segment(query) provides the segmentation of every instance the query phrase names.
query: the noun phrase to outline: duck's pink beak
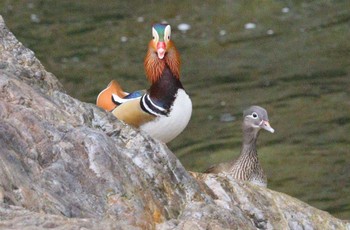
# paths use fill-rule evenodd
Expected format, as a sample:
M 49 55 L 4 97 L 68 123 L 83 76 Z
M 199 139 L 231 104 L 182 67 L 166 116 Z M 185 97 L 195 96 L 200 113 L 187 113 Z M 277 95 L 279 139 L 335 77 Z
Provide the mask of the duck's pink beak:
M 165 55 L 166 50 L 166 46 L 165 42 L 158 42 L 157 45 L 157 54 L 159 59 L 163 59 Z
M 261 120 L 260 127 L 264 129 L 269 132 L 274 133 L 275 130 L 272 128 L 269 122 L 270 121 L 263 120 L 262 122 Z

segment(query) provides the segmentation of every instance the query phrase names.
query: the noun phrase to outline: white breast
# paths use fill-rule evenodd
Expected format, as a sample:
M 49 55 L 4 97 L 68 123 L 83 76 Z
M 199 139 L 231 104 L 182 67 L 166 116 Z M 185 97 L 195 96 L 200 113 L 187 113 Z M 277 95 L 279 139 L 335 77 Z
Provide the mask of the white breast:
M 147 123 L 141 126 L 140 129 L 146 132 L 154 138 L 162 141 L 166 143 L 171 141 L 183 131 L 187 125 L 191 117 L 192 111 L 192 103 L 189 97 L 183 89 L 179 89 L 177 93 L 176 98 L 171 108 L 171 110 L 168 116 L 160 116 L 153 121 Z

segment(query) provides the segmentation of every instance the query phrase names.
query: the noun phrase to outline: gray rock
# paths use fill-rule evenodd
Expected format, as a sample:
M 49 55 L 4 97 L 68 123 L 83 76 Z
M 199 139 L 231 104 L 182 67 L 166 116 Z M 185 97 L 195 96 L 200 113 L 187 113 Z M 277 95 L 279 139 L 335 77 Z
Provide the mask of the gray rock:
M 99 109 L 94 105 L 81 102 L 67 95 L 54 75 L 46 71 L 32 51 L 24 47 L 7 28 L 0 15 L 0 218 L 0 229 L 195 229 L 329 229 L 346 229 L 349 224 L 286 195 L 233 180 L 225 175 L 204 175 L 187 172 L 167 146 L 120 122 L 110 114 Z

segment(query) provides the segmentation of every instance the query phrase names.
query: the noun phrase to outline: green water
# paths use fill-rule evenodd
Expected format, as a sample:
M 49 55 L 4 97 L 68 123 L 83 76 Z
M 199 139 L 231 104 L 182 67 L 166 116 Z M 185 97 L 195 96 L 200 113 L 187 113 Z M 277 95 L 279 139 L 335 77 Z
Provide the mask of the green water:
M 241 136 L 240 126 L 242 110 L 250 104 L 259 104 L 268 110 L 271 124 L 277 131 L 273 134 L 262 131 L 259 141 L 259 153 L 262 164 L 268 176 L 271 189 L 289 194 L 343 219 L 350 219 L 350 78 L 350 7 L 347 0 L 294 1 L 270 0 L 246 1 L 242 0 L 202 1 L 155 1 L 146 4 L 142 1 L 101 1 L 5 0 L 0 2 L 0 12 L 9 27 L 21 42 L 34 51 L 47 69 L 58 77 L 69 94 L 83 101 L 94 103 L 96 96 L 113 78 L 119 80 L 127 91 L 149 87 L 143 73 L 143 60 L 148 42 L 151 38 L 151 24 L 166 19 L 173 27 L 172 37 L 182 56 L 182 80 L 193 101 L 194 111 L 189 127 L 169 146 L 188 170 L 199 171 L 213 164 L 233 158 L 239 153 Z M 191 24 L 191 29 L 184 33 L 175 28 L 181 23 Z M 227 113 L 235 117 L 234 121 L 222 122 L 220 117 Z M 246 23 L 255 23 L 256 28 L 249 30 L 244 28 Z

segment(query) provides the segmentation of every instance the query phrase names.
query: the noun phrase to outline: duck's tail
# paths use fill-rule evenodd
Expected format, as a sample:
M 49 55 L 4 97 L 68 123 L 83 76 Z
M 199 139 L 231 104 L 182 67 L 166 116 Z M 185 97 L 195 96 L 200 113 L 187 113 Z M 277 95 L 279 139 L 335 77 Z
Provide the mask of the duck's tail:
M 100 92 L 97 98 L 96 103 L 97 106 L 106 110 L 107 111 L 111 111 L 115 109 L 118 105 L 113 99 L 113 95 L 117 95 L 119 98 L 123 98 L 129 94 L 125 92 L 124 92 L 118 82 L 114 80 L 112 80 L 105 89 Z

